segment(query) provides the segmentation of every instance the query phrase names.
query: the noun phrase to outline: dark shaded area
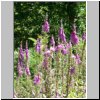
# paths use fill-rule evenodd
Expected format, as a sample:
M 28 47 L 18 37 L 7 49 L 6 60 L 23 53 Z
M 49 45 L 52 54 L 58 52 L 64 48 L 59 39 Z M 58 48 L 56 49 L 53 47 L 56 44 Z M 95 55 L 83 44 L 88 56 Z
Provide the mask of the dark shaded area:
M 58 30 L 60 25 L 60 19 L 63 19 L 64 29 L 65 33 L 67 37 L 68 40 L 69 38 L 72 24 L 75 22 L 77 27 L 77 32 L 81 35 L 85 29 L 86 23 L 86 3 L 84 2 L 14 2 L 14 46 L 15 50 L 20 45 L 20 41 L 23 41 L 23 44 L 25 44 L 25 41 L 30 37 L 37 38 L 38 34 L 41 34 L 42 25 L 45 18 L 46 13 L 48 13 L 48 17 L 50 25 L 50 35 L 54 34 L 55 38 L 56 38 L 58 34 Z M 33 46 L 33 42 L 32 41 L 28 41 L 29 47 L 31 47 Z

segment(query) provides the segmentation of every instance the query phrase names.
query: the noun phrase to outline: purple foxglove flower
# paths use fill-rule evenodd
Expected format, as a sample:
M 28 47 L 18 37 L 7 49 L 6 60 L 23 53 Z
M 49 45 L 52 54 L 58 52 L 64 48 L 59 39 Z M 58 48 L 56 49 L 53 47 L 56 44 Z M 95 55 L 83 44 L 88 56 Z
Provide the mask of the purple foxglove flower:
M 54 37 L 52 35 L 50 42 L 51 46 L 53 46 L 54 48 L 55 44 Z
M 19 52 L 18 58 L 18 62 L 21 67 L 23 67 L 24 63 L 23 65 L 24 59 L 24 51 L 22 47 L 22 40 L 21 42 Z
M 50 47 L 50 51 L 53 51 L 54 53 L 55 49 L 54 47 Z
M 72 45 L 70 41 L 68 44 L 67 42 L 66 48 L 68 49 L 72 47 Z
M 66 49 L 65 48 L 61 50 L 63 51 L 61 51 L 63 55 L 66 55 L 68 53 Z
M 66 39 L 63 27 L 60 27 L 59 32 L 59 38 L 64 42 L 66 42 Z
M 46 52 L 45 50 L 44 56 L 49 57 L 51 53 L 50 49 L 49 51 L 48 49 Z
M 81 63 L 80 56 L 78 54 L 74 55 L 73 53 L 72 58 L 75 59 L 76 64 L 80 64 Z
M 62 41 L 65 42 L 66 42 L 66 40 L 65 33 L 63 31 L 62 37 Z
M 40 39 L 37 39 L 36 50 L 36 52 L 40 53 L 41 49 L 41 43 Z
M 44 24 L 42 26 L 42 30 L 43 32 L 47 32 L 48 34 L 50 27 L 48 21 L 49 20 L 45 20 Z
M 20 45 L 20 51 L 19 49 L 20 53 L 20 55 L 22 62 L 24 59 L 24 52 L 22 46 L 22 41 Z
M 64 31 L 62 27 L 60 27 L 59 32 L 59 38 L 62 39 L 62 35 Z
M 19 64 L 19 62 L 17 68 L 18 72 L 18 76 L 21 77 L 23 73 L 22 69 Z
M 28 59 L 28 53 L 29 55 L 28 50 L 28 48 L 26 48 L 25 52 L 26 50 L 26 59 Z
M 59 44 L 57 47 L 59 48 L 57 49 L 63 49 L 64 47 L 64 45 L 63 44 Z
M 40 45 L 39 47 L 37 43 L 36 48 L 36 50 L 39 54 L 40 52 Z
M 28 52 L 29 54 L 28 49 L 28 44 L 26 40 L 26 51 L 25 49 L 26 54 L 26 58 L 28 61 Z
M 71 39 L 71 43 L 75 45 L 79 43 L 79 39 L 78 36 L 77 36 L 75 31 L 74 30 L 71 34 L 70 39 Z
M 33 81 L 35 85 L 41 84 L 40 83 L 40 75 L 39 74 L 34 76 L 34 80 Z
M 80 57 L 77 53 L 75 56 L 76 62 L 76 64 L 80 64 L 81 62 Z
M 48 59 L 49 58 L 45 57 L 43 62 L 43 66 L 46 70 L 48 67 Z
M 64 47 L 64 45 L 63 44 L 59 44 L 55 49 L 56 53 L 57 52 L 63 49 Z
M 75 67 L 71 67 L 69 71 L 72 76 L 75 72 Z
M 82 40 L 86 40 L 86 33 L 83 33 L 82 36 Z
M 23 62 L 20 56 L 18 59 L 18 61 L 20 66 L 23 67 Z
M 28 76 L 31 75 L 29 67 L 26 67 L 25 69 L 26 73 Z

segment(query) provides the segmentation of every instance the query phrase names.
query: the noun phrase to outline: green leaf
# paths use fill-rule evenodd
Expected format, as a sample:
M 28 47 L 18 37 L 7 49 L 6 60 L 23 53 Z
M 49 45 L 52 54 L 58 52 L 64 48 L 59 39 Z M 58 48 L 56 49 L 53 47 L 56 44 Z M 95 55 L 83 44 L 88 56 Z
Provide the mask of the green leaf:
M 34 42 L 35 45 L 37 41 L 37 40 L 33 38 L 27 38 L 30 40 Z

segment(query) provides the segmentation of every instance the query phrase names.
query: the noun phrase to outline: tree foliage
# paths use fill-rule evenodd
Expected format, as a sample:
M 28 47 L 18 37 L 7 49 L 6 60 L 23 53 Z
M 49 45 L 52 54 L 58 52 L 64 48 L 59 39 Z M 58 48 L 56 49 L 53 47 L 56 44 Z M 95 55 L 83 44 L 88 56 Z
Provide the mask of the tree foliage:
M 77 28 L 77 33 L 82 34 L 84 30 L 85 32 L 86 20 L 86 2 L 14 2 L 14 44 L 15 48 L 19 47 L 20 41 L 27 41 L 25 40 L 31 37 L 34 37 L 36 39 L 39 34 L 41 34 L 42 26 L 43 23 L 45 18 L 46 13 L 48 13 L 48 18 L 50 25 L 50 33 L 48 34 L 52 35 L 52 34 L 56 37 L 58 34 L 58 30 L 60 26 L 60 19 L 63 19 L 64 31 L 68 38 L 70 35 L 71 30 L 71 26 L 74 22 L 76 24 Z M 29 41 L 29 47 L 33 46 L 31 41 Z

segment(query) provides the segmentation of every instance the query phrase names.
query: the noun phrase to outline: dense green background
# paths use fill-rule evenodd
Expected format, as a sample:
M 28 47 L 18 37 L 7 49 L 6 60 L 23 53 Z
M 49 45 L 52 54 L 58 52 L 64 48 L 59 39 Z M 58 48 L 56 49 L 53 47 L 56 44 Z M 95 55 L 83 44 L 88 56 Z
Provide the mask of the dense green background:
M 64 29 L 66 36 L 67 34 L 67 39 L 69 39 L 69 35 L 71 31 L 71 25 L 75 22 L 77 26 L 77 32 L 80 36 L 85 30 L 86 22 L 86 2 L 14 2 L 14 47 L 15 49 L 20 46 L 19 45 L 21 40 L 23 41 L 23 43 L 30 37 L 37 39 L 37 35 L 41 34 L 42 25 L 45 18 L 46 13 L 48 13 L 48 17 L 50 25 L 50 33 L 47 34 L 54 34 L 54 35 L 56 38 L 58 34 L 58 30 L 60 25 L 60 19 L 63 19 Z M 32 47 L 33 45 L 32 41 L 28 41 L 29 47 Z

